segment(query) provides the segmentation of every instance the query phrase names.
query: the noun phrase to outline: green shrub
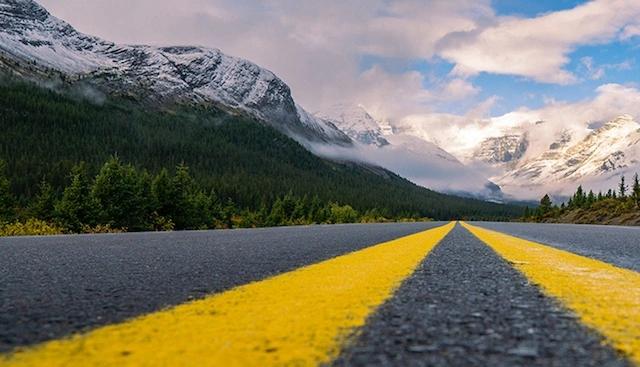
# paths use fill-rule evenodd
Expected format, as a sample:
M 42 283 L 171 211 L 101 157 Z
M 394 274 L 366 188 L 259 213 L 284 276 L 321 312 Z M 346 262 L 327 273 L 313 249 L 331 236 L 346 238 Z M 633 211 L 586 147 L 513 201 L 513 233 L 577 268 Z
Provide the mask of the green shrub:
M 24 222 L 16 222 L 0 226 L 0 236 L 25 236 L 55 235 L 64 233 L 63 229 L 56 225 L 37 219 L 32 218 Z

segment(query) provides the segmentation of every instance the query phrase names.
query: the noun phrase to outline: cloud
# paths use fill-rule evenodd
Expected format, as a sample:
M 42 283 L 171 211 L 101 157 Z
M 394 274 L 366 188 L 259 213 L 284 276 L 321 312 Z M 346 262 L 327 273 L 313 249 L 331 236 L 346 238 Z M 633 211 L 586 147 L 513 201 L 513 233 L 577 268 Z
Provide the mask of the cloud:
M 371 55 L 401 59 L 429 59 L 435 55 L 437 42 L 451 32 L 469 31 L 493 15 L 489 0 L 434 1 L 427 4 L 418 0 L 359 0 L 345 1 L 277 0 L 258 1 L 212 0 L 137 0 L 133 2 L 126 0 L 41 0 L 54 14 L 68 21 L 81 31 L 124 43 L 164 44 L 194 44 L 220 48 L 223 52 L 248 59 L 273 71 L 290 85 L 297 101 L 310 110 L 318 110 L 346 100 L 375 105 L 387 104 L 385 115 L 407 110 L 407 98 L 415 103 L 409 110 L 425 107 L 424 95 L 431 93 L 420 84 L 421 76 L 416 72 L 383 73 L 382 69 L 374 67 L 363 71 L 360 64 L 362 56 Z M 455 80 L 445 92 L 456 98 L 473 95 L 474 87 L 461 80 Z M 375 77 L 383 77 L 379 84 L 371 80 Z M 373 96 L 378 96 L 378 100 L 372 103 Z M 391 101 L 399 103 L 391 107 Z
M 494 23 L 470 31 L 453 33 L 443 38 L 439 45 L 439 54 L 455 64 L 454 74 L 466 76 L 484 72 L 522 76 L 541 82 L 567 84 L 577 81 L 577 76 L 563 68 L 569 61 L 569 53 L 581 45 L 607 42 L 618 37 L 628 37 L 637 31 L 636 25 L 629 25 L 637 20 L 640 15 L 640 2 L 633 0 L 596 0 L 571 9 L 544 14 L 534 18 L 497 17 Z
M 603 67 L 598 67 L 594 66 L 593 59 L 592 57 L 581 57 L 580 61 L 582 65 L 586 70 L 587 74 L 590 79 L 595 80 L 601 79 L 604 75 L 605 71 Z
M 550 100 L 541 108 L 533 109 L 523 107 L 500 116 L 491 117 L 486 115 L 486 104 L 493 103 L 491 99 L 477 106 L 468 113 L 463 115 L 432 113 L 410 115 L 397 123 L 398 129 L 436 143 L 463 161 L 469 161 L 470 156 L 482 141 L 491 137 L 498 137 L 510 134 L 521 134 L 530 130 L 532 141 L 527 156 L 536 156 L 544 152 L 563 130 L 570 130 L 577 139 L 585 136 L 589 131 L 589 127 L 596 126 L 623 114 L 628 114 L 640 120 L 640 91 L 635 85 L 603 84 L 596 89 L 596 94 L 593 98 L 571 103 L 562 101 Z M 538 122 L 545 122 L 541 126 Z

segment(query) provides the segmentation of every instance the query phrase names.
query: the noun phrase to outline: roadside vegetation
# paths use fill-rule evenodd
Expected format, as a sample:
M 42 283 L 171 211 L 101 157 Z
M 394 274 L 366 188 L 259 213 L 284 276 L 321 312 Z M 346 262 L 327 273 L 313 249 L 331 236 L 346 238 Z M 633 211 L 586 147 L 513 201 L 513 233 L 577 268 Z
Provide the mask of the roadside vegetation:
M 523 221 L 567 223 L 596 224 L 640 225 L 640 180 L 637 173 L 629 185 L 623 175 L 616 189 L 610 189 L 606 192 L 595 193 L 592 191 L 586 192 L 581 185 L 567 203 L 553 204 L 548 194 L 541 199 L 539 206 L 533 210 L 526 208 Z
M 46 180 L 42 180 L 35 195 L 26 207 L 20 207 L 10 189 L 10 181 L 4 174 L 0 175 L 0 235 L 46 235 L 68 233 L 109 233 L 131 231 L 163 231 L 193 229 L 242 228 L 290 225 L 342 223 L 428 220 L 425 218 L 387 218 L 374 209 L 360 212 L 347 205 L 331 202 L 323 202 L 317 197 L 297 197 L 290 193 L 278 198 L 270 205 L 264 203 L 256 210 L 240 208 L 229 198 L 225 199 L 214 190 L 206 191 L 192 178 L 186 165 L 178 165 L 172 173 L 163 168 L 156 176 L 122 162 L 115 155 L 105 163 L 95 177 L 90 177 L 84 162 L 74 166 L 69 175 L 68 185 L 62 189 L 60 195 Z M 0 163 L 0 169 L 4 170 L 4 163 Z

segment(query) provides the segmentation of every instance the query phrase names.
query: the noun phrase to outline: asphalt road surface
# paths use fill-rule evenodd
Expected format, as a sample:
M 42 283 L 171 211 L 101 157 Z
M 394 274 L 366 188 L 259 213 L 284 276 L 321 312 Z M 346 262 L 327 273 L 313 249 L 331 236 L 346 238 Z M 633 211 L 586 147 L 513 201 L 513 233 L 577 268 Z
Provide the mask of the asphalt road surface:
M 0 238 L 0 366 L 47 364 L 51 365 L 132 364 L 287 365 L 331 364 L 341 366 L 495 366 L 626 366 L 640 363 L 640 229 L 615 227 L 474 222 L 475 230 L 444 222 L 423 223 L 371 224 L 295 227 L 247 230 L 7 238 Z

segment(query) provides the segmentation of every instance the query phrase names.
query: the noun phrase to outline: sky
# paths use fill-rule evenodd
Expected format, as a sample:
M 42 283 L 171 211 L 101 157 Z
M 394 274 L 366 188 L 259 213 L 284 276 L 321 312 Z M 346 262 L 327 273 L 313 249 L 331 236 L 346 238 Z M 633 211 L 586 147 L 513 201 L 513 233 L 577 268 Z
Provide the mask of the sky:
M 40 0 L 53 14 L 69 22 L 80 31 L 121 43 L 165 45 L 198 45 L 218 48 L 228 54 L 245 58 L 271 70 L 291 86 L 295 100 L 311 112 L 323 110 L 334 104 L 362 104 L 375 116 L 420 126 L 427 132 L 435 123 L 449 126 L 453 137 L 440 136 L 441 140 L 455 140 L 458 129 L 470 126 L 475 127 L 473 140 L 496 131 L 490 123 L 518 124 L 520 119 L 543 119 L 590 124 L 626 113 L 640 119 L 640 0 L 494 0 L 181 0 Z

